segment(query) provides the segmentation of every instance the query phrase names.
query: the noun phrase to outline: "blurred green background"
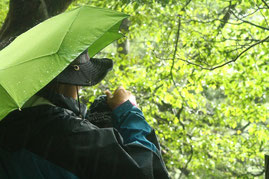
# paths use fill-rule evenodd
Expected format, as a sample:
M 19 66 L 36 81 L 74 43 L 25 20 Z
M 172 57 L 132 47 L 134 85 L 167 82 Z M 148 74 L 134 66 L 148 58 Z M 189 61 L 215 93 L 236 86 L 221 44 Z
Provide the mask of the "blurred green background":
M 163 156 L 169 172 L 172 178 L 263 178 L 264 172 L 264 154 L 268 152 L 269 124 L 269 57 L 268 53 L 269 25 L 269 1 L 263 0 L 238 0 L 234 1 L 222 0 L 139 0 L 135 1 L 125 0 L 77 0 L 70 5 L 68 10 L 87 4 L 92 6 L 103 7 L 123 12 L 132 15 L 122 26 L 122 31 L 126 37 L 109 46 L 99 53 L 97 57 L 108 57 L 113 59 L 115 63 L 113 71 L 99 85 L 81 90 L 81 100 L 90 105 L 97 95 L 102 95 L 105 89 L 115 90 L 119 85 L 123 85 L 135 95 L 148 123 L 155 129 L 161 144 Z M 0 0 L 0 26 L 3 22 L 8 11 L 8 0 Z

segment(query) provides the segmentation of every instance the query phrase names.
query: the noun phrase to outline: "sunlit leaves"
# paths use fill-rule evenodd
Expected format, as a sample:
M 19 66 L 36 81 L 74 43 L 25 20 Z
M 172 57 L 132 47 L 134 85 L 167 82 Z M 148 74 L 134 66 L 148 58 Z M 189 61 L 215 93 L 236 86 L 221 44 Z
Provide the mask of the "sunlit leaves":
M 144 0 L 138 1 L 91 1 L 81 0 L 75 2 L 72 8 L 77 5 L 87 3 L 94 6 L 111 8 L 131 15 L 130 20 L 129 32 L 125 35 L 129 42 L 129 51 L 128 55 L 119 54 L 114 44 L 97 55 L 111 57 L 115 62 L 114 69 L 100 85 L 82 92 L 84 101 L 90 102 L 106 88 L 114 89 L 121 84 L 134 93 L 147 120 L 155 129 L 161 142 L 164 159 L 172 178 L 177 178 L 181 175 L 192 178 L 198 177 L 203 178 L 218 178 L 241 177 L 250 178 L 263 170 L 263 152 L 268 152 L 269 122 L 268 110 L 269 110 L 268 42 L 259 45 L 246 52 L 235 62 L 213 71 L 202 70 L 197 66 L 187 63 L 183 59 L 204 67 L 211 67 L 236 58 L 238 54 L 252 44 L 269 35 L 268 31 L 242 21 L 242 19 L 264 27 L 268 27 L 268 11 L 260 1 L 250 1 L 246 0 L 232 1 L 194 0 L 182 11 L 182 8 L 188 1 L 148 1 Z M 181 21 L 179 41 L 175 60 L 173 56 L 179 19 Z M 228 12 L 230 13 L 230 18 L 225 20 Z
M 2 25 L 8 12 L 8 8 L 9 0 L 1 0 L 0 5 L 0 27 Z

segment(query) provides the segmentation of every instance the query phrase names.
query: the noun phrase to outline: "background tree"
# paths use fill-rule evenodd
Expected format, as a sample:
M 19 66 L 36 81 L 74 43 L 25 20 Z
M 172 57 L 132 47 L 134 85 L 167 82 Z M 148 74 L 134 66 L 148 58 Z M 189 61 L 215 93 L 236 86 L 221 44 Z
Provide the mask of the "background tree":
M 9 0 L 9 10 L 0 31 L 0 49 L 4 48 L 7 45 L 11 42 L 18 36 L 32 27 L 45 20 L 66 10 L 66 8 L 71 4 L 72 0 L 30 0 L 24 1 L 26 0 Z M 1 14 L 6 9 L 8 2 L 7 0 L 1 0 Z
M 269 107 L 268 46 L 269 30 L 268 19 L 269 11 L 268 0 L 238 0 L 234 1 L 208 0 L 187 0 L 183 1 L 171 0 L 158 0 L 152 1 L 146 0 L 132 1 L 102 0 L 77 0 L 70 4 L 69 9 L 86 4 L 99 7 L 105 7 L 130 14 L 127 37 L 104 50 L 97 56 L 105 56 L 113 58 L 115 62 L 115 67 L 112 73 L 98 86 L 81 91 L 83 100 L 90 105 L 96 96 L 102 94 L 104 89 L 109 88 L 113 89 L 120 84 L 128 88 L 137 96 L 140 107 L 144 113 L 148 122 L 155 128 L 161 142 L 163 155 L 172 178 L 194 178 L 198 176 L 202 178 L 214 178 L 243 177 L 247 178 L 258 177 L 263 178 L 264 170 L 264 153 L 268 153 L 269 122 L 268 111 Z M 2 22 L 7 11 L 7 1 L 3 0 L 0 11 Z M 126 46 L 127 38 L 129 42 L 129 51 L 121 52 Z M 18 35 L 11 34 L 8 38 L 4 39 L 12 39 Z

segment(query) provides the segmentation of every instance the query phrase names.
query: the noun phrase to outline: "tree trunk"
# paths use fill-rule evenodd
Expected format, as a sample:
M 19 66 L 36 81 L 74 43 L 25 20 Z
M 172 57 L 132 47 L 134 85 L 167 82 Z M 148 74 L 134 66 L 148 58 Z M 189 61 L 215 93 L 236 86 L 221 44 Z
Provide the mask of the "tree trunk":
M 264 166 L 265 170 L 265 179 L 269 179 L 269 155 L 264 155 L 265 163 L 265 168 Z
M 9 5 L 9 11 L 2 27 L 0 31 L 0 50 L 7 46 L 9 44 L 18 36 L 41 22 L 66 10 L 67 8 L 73 0 L 10 0 Z
M 129 43 L 127 39 L 121 38 L 123 39 L 120 39 L 117 43 L 117 47 L 119 54 L 122 54 L 127 55 L 128 53 L 129 47 Z M 124 19 L 121 25 L 121 28 L 120 28 L 123 33 L 125 33 L 129 31 L 129 21 L 128 19 Z

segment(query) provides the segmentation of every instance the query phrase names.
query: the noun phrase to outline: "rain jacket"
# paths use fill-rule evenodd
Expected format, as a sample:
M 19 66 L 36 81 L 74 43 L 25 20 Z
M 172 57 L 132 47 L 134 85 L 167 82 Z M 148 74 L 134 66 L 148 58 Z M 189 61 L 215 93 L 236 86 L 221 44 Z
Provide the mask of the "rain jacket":
M 159 145 L 153 129 L 146 122 L 140 109 L 134 106 L 128 101 L 122 104 L 113 111 L 111 113 L 113 127 L 99 128 L 91 122 L 94 114 L 98 115 L 98 109 L 95 113 L 87 111 L 85 106 L 82 106 L 84 112 L 78 113 L 78 106 L 75 100 L 59 95 L 54 95 L 51 99 L 34 96 L 21 111 L 17 110 L 12 112 L 0 122 L 0 178 L 20 179 L 51 178 L 81 179 L 88 178 L 114 178 L 125 179 L 134 178 L 139 179 L 148 178 L 146 179 L 154 178 L 159 179 L 169 178 L 160 151 Z M 84 116 L 77 116 L 80 114 Z

